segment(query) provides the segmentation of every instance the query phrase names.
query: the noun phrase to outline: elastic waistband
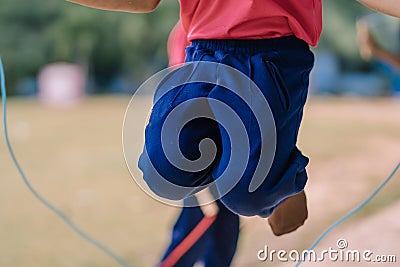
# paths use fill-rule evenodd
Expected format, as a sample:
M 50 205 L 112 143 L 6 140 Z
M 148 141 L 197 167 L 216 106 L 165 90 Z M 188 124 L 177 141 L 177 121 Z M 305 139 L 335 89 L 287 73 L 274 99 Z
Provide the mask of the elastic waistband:
M 229 52 L 255 53 L 262 52 L 267 52 L 272 50 L 293 49 L 309 49 L 309 45 L 304 41 L 293 36 L 287 36 L 283 37 L 267 39 L 254 39 L 248 40 L 236 39 L 204 40 L 193 40 L 192 45 L 201 47 L 212 50 L 221 50 Z

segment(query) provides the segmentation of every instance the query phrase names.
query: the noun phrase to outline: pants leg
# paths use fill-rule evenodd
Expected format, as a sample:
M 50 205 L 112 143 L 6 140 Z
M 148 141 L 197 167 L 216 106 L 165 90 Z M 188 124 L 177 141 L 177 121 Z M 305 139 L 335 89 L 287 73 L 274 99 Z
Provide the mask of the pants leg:
M 190 100 L 200 98 L 205 98 L 214 86 L 206 84 L 186 84 L 173 89 L 164 95 L 155 103 L 147 126 L 145 130 L 145 148 L 139 160 L 139 168 L 142 170 L 144 179 L 147 183 L 153 192 L 162 197 L 169 199 L 180 200 L 184 199 L 193 193 L 193 188 L 207 184 L 213 180 L 210 174 L 214 165 L 218 160 L 221 149 L 220 135 L 217 122 L 211 119 L 196 115 L 195 112 L 199 109 L 212 114 L 204 100 L 199 108 L 194 106 Z M 187 169 L 174 165 L 167 156 L 165 149 L 180 151 L 182 153 L 182 157 L 192 162 L 200 158 L 212 163 L 200 170 L 192 170 L 191 167 Z M 200 150 L 201 141 L 211 139 L 215 146 L 216 153 L 215 157 L 203 155 Z M 165 182 L 185 188 L 184 190 L 179 189 L 172 191 Z M 169 117 L 171 112 L 177 109 L 178 106 L 182 107 L 179 112 L 175 112 L 173 116 Z M 186 117 L 193 119 L 185 124 Z M 177 153 L 168 153 L 174 157 L 177 157 Z M 172 143 L 178 138 L 178 144 Z M 169 129 L 165 131 L 166 125 L 169 125 Z M 167 132 L 163 139 L 163 131 Z M 179 157 L 177 161 L 182 160 Z

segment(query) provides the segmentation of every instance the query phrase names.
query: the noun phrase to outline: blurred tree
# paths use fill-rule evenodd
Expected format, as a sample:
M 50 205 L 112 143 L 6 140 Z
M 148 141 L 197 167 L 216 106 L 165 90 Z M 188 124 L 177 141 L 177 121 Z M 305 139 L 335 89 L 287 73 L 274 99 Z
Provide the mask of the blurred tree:
M 107 87 L 115 75 L 124 75 L 132 77 L 138 83 L 145 77 L 167 65 L 166 48 L 166 41 L 170 30 L 178 20 L 179 8 L 177 1 L 163 1 L 158 10 L 151 14 L 132 14 L 95 10 L 79 6 L 63 1 L 51 1 L 44 4 L 43 0 L 32 0 L 28 1 L 16 0 L 1 0 L 0 5 L 0 54 L 3 58 L 7 70 L 8 86 L 11 94 L 17 81 L 25 77 L 36 75 L 40 68 L 49 63 L 56 61 L 64 61 L 73 62 L 83 65 L 94 79 L 99 87 Z
M 13 85 L 15 81 L 23 77 L 35 75 L 39 66 L 43 65 L 47 59 L 47 51 L 49 47 L 48 37 L 47 33 L 49 24 L 53 23 L 57 19 L 58 13 L 56 1 L 52 1 L 43 6 L 43 1 L 37 0 L 28 1 L 14 0 L 2 0 L 0 4 L 0 54 L 3 58 L 7 70 L 8 84 Z M 12 85 L 9 89 L 12 89 Z

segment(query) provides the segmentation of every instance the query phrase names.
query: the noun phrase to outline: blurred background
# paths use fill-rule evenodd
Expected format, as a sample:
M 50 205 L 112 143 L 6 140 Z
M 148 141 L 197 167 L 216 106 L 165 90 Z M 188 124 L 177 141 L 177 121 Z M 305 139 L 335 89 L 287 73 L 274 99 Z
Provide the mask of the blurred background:
M 46 65 L 60 61 L 78 64 L 87 77 L 86 92 L 99 94 L 104 93 L 130 93 L 147 77 L 167 66 L 166 42 L 170 31 L 178 19 L 179 9 L 177 1 L 162 1 L 161 7 L 151 14 L 131 14 L 101 11 L 85 8 L 62 1 L 54 1 L 44 4 L 42 0 L 34 0 L 27 2 L 19 0 L 3 0 L 0 5 L 0 48 L 8 73 L 7 81 L 9 94 L 23 96 L 36 94 L 38 90 L 38 75 Z M 324 2 L 324 31 L 320 44 L 316 50 L 317 62 L 312 85 L 312 93 L 319 94 L 386 95 L 400 91 L 400 81 L 389 67 L 379 66 L 380 63 L 369 63 L 362 60 L 359 55 L 355 24 L 357 19 L 373 12 L 353 1 L 338 0 Z M 383 45 L 397 53 L 400 52 L 400 29 L 399 20 L 379 15 L 371 18 L 371 31 L 378 34 Z
M 154 201 L 137 187 L 125 166 L 121 142 L 121 131 L 125 111 L 132 93 L 147 78 L 168 65 L 166 43 L 170 31 L 178 20 L 179 12 L 178 1 L 164 0 L 156 11 L 150 14 L 130 14 L 95 10 L 78 6 L 65 1 L 21 0 L 1 0 L 0 5 L 0 54 L 5 65 L 9 103 L 9 131 L 18 157 L 35 187 L 80 226 L 119 254 L 134 266 L 155 266 L 169 240 L 170 229 L 179 210 Z M 257 261 L 257 251 L 267 245 L 274 249 L 306 249 L 321 231 L 367 196 L 390 172 L 400 160 L 400 71 L 384 62 L 373 60 L 368 62 L 361 59 L 357 43 L 356 20 L 365 18 L 378 43 L 392 53 L 400 55 L 400 20 L 375 14 L 355 1 L 344 0 L 326 1 L 324 3 L 324 30 L 320 44 L 315 50 L 316 64 L 311 77 L 310 92 L 311 96 L 306 107 L 299 139 L 300 147 L 311 160 L 308 169 L 310 181 L 307 187 L 310 209 L 310 217 L 305 227 L 290 236 L 278 238 L 273 236 L 265 221 L 258 218 L 244 218 L 238 253 L 233 266 L 262 266 L 268 264 Z M 80 266 L 117 266 L 114 262 L 74 234 L 57 218 L 36 201 L 24 186 L 7 153 L 3 132 L 0 137 L 0 266 Z M 397 174 L 387 188 L 362 212 L 333 233 L 320 249 L 334 246 L 337 238 L 346 238 L 352 249 L 372 249 L 378 254 L 395 254 L 400 262 L 398 242 L 400 235 L 400 180 Z M 289 266 L 293 265 L 274 262 L 268 266 Z M 149 112 L 139 105 L 136 112 Z M 151 101 L 151 96 L 142 96 L 144 102 Z M 335 266 L 354 266 L 341 262 Z M 393 262 L 378 266 L 396 266 Z M 137 150 L 141 150 L 141 140 L 138 141 Z

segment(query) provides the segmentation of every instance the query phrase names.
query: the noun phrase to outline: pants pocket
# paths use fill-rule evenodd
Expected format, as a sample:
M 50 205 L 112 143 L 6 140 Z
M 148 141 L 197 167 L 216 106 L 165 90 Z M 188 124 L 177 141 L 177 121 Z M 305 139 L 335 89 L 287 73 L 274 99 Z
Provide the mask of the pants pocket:
M 281 103 L 283 108 L 287 111 L 289 111 L 290 107 L 290 101 L 289 92 L 286 86 L 283 78 L 280 72 L 280 71 L 274 62 L 269 60 L 264 60 L 264 62 L 267 67 L 269 71 L 269 73 L 275 85 L 277 94 L 278 94 Z

